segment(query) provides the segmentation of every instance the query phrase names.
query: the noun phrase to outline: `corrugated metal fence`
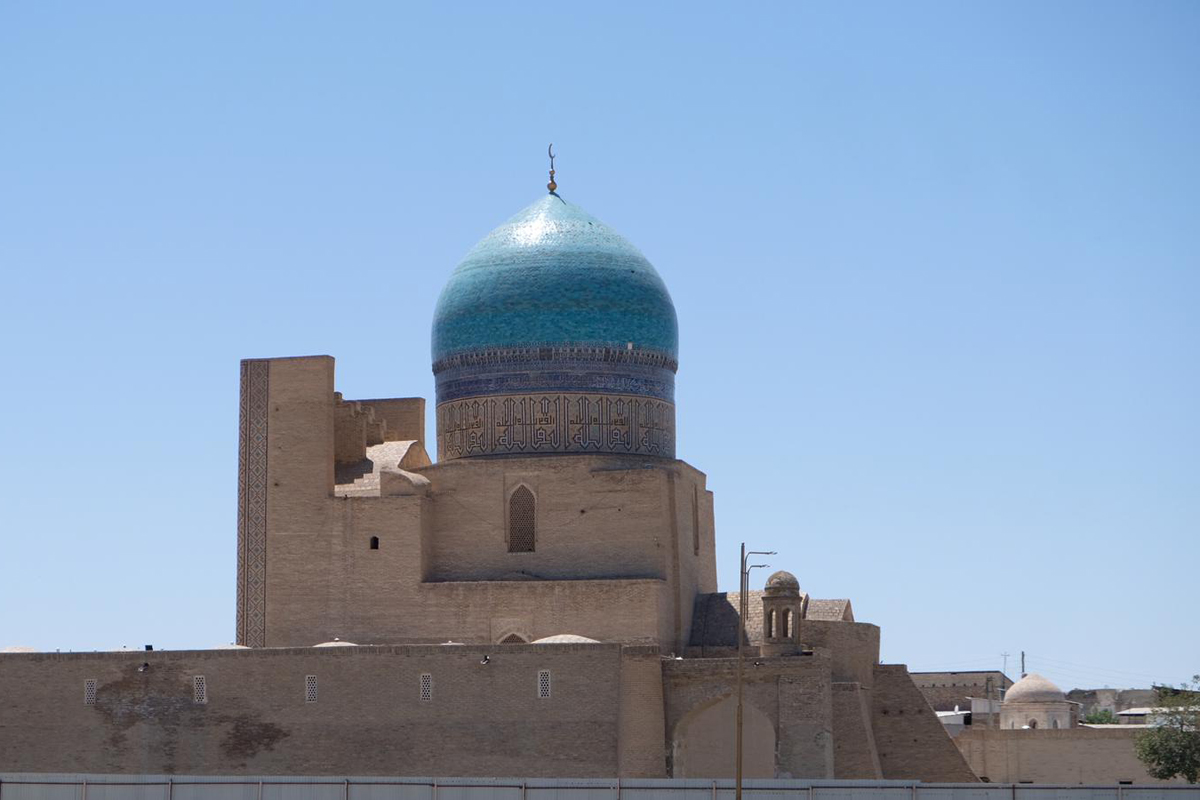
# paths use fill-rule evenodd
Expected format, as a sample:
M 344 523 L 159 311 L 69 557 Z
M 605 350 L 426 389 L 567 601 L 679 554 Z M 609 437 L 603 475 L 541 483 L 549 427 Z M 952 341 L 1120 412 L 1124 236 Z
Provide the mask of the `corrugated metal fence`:
M 0 774 L 0 800 L 734 800 L 733 780 L 668 779 L 656 780 L 573 779 L 399 778 L 359 777 L 346 778 L 182 776 L 138 775 Z M 1200 786 L 1052 786 L 1021 784 L 930 784 L 894 781 L 821 781 L 756 779 L 744 781 L 745 800 L 1200 800 Z

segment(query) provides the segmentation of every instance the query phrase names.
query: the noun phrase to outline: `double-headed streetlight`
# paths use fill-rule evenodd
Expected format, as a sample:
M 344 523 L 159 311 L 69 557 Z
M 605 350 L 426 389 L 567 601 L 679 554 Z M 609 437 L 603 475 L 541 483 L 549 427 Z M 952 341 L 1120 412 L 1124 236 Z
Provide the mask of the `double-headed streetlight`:
M 747 565 L 747 557 L 753 555 L 775 555 L 776 551 L 746 551 L 745 543 L 741 543 L 739 613 L 737 672 L 736 756 L 736 769 L 735 800 L 742 800 L 743 754 L 743 663 L 746 616 L 748 612 L 747 596 L 749 585 L 749 574 L 752 569 L 768 567 L 767 564 Z

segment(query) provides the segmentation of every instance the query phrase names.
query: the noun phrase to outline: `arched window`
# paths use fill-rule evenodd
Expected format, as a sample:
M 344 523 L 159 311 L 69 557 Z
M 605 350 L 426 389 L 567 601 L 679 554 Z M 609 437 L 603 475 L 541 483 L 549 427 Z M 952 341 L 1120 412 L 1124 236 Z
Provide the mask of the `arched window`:
M 1027 724 L 1030 729 L 1035 729 L 1039 726 L 1036 719 L 1029 719 Z
M 510 495 L 508 513 L 508 552 L 514 553 L 535 552 L 535 528 L 536 510 L 534 494 L 526 487 L 521 485 Z
M 773 609 L 767 614 L 766 625 L 765 638 L 770 639 L 774 638 L 775 622 L 776 611 Z
M 369 548 L 372 550 L 379 550 L 379 537 L 375 536 L 371 536 L 369 542 Z
M 1059 722 L 1057 718 L 1056 718 L 1052 720 L 1052 728 L 1056 729 L 1059 728 Z
M 792 613 L 790 609 L 783 610 L 781 636 L 784 638 L 790 638 L 791 634 L 791 621 Z

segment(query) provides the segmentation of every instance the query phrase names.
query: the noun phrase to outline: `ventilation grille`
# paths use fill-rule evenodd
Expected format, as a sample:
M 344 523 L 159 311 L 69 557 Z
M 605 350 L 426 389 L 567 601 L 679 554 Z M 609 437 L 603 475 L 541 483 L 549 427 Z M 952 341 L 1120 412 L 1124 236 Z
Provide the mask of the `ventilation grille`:
M 313 675 L 306 675 L 304 685 L 305 693 L 305 702 L 309 703 L 313 703 L 317 702 L 318 696 L 318 689 L 317 676 Z
M 432 700 L 432 675 L 427 673 L 420 675 L 420 700 L 423 701 L 428 702 Z
M 85 679 L 85 686 L 84 701 L 85 705 L 92 705 L 96 703 L 97 683 L 96 679 Z
M 551 695 L 551 675 L 549 670 L 538 670 L 537 683 L 538 698 L 549 698 Z
M 511 495 L 509 503 L 508 529 L 508 553 L 535 552 L 535 500 L 531 491 L 526 486 L 521 486 Z
M 208 702 L 205 677 L 201 675 L 193 676 L 193 702 L 197 704 L 204 704 Z

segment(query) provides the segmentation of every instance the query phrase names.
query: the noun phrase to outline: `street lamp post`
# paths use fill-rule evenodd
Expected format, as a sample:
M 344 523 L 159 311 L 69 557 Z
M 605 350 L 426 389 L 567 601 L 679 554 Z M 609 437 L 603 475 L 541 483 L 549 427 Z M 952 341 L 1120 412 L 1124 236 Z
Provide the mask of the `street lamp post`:
M 742 800 L 743 758 L 743 666 L 745 627 L 745 622 L 748 611 L 747 595 L 748 591 L 750 570 L 770 566 L 765 564 L 747 565 L 747 555 L 775 555 L 776 551 L 746 551 L 744 541 L 741 546 L 741 552 L 739 576 L 739 612 L 737 670 L 736 752 L 735 800 Z

